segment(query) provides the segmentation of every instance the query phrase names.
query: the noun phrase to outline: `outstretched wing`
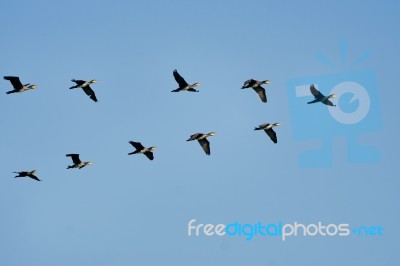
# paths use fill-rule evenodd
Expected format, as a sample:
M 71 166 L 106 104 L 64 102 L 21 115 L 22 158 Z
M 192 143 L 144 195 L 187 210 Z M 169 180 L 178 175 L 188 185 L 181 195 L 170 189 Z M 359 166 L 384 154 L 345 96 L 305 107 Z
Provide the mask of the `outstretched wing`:
M 138 150 L 140 150 L 144 149 L 144 146 L 139 142 L 129 141 L 130 144 Z
M 40 181 L 41 181 L 38 177 L 32 174 L 28 175 L 29 177 L 35 180 Z
M 259 86 L 252 88 L 256 91 L 260 98 L 262 102 L 265 102 L 263 103 L 267 102 L 267 98 L 266 96 L 265 89 L 260 86 Z
M 196 139 L 201 135 L 203 134 L 201 133 L 194 133 L 196 134 L 192 134 L 187 141 L 191 141 Z
M 322 102 L 325 104 L 331 106 L 337 106 L 335 105 L 328 99 L 326 99 L 326 100 Z
M 22 89 L 20 88 L 24 86 L 23 85 L 20 81 L 19 77 L 11 76 L 6 76 L 2 77 L 6 80 L 9 80 L 13 86 L 15 90 Z
M 253 79 L 248 79 L 250 80 L 245 81 L 242 87 L 243 88 L 249 88 L 251 85 L 251 81 L 252 83 Z
M 145 155 L 151 160 L 155 159 L 154 158 L 153 153 L 151 151 L 147 151 L 143 154 Z
M 30 173 L 26 171 L 21 171 L 19 172 L 12 172 L 18 174 L 20 176 L 26 176 Z
M 76 83 L 78 85 L 82 85 L 87 81 L 82 80 L 78 80 L 72 79 L 71 81 Z
M 277 143 L 277 136 L 275 131 L 271 128 L 272 129 L 264 130 L 266 133 L 274 143 Z
M 90 87 L 89 85 L 87 86 L 86 86 L 82 88 L 85 93 L 95 102 L 97 102 L 97 99 L 94 92 Z
M 74 164 L 78 164 L 82 162 L 81 161 L 79 158 L 79 154 L 66 154 L 67 157 L 71 157 L 72 160 Z
M 173 72 L 173 75 L 176 81 L 179 85 L 180 87 L 184 87 L 188 86 L 188 84 L 184 79 L 177 71 L 176 68 Z
M 316 99 L 323 99 L 321 98 L 325 97 L 321 92 L 317 90 L 313 84 L 311 85 L 310 86 L 310 90 L 313 95 Z
M 210 144 L 208 140 L 206 139 L 205 139 L 198 140 L 199 143 L 207 155 L 210 155 Z

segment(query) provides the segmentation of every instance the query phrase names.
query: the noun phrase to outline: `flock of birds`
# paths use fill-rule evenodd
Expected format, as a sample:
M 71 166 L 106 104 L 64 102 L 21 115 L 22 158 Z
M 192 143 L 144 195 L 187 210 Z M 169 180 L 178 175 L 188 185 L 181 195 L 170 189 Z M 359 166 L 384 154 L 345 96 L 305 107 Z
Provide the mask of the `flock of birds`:
M 264 88 L 260 85 L 270 84 L 270 80 L 258 81 L 253 79 L 249 79 L 243 83 L 242 89 L 252 88 L 258 95 L 261 101 L 265 103 L 267 102 L 267 97 Z M 33 84 L 22 84 L 18 76 L 4 76 L 4 79 L 10 81 L 14 89 L 7 92 L 7 94 L 20 93 L 37 88 L 37 85 Z M 173 70 L 173 75 L 179 87 L 171 92 L 189 91 L 190 92 L 199 92 L 195 88 L 201 85 L 199 82 L 192 84 L 188 84 L 183 77 L 179 74 L 177 70 Z M 198 133 L 191 135 L 187 141 L 192 141 L 197 140 L 204 151 L 206 155 L 211 155 L 210 144 L 206 137 L 215 136 L 216 132 L 211 132 L 209 133 Z M 95 80 L 86 81 L 71 79 L 76 84 L 69 89 L 74 89 L 79 88 L 83 90 L 94 102 L 98 102 L 94 90 L 89 86 L 97 82 Z M 330 100 L 330 98 L 335 98 L 336 94 L 333 94 L 326 96 L 316 89 L 313 83 L 310 87 L 310 91 L 314 98 L 315 99 L 307 103 L 311 104 L 320 102 L 329 106 L 335 106 Z M 129 141 L 129 142 L 136 150 L 127 154 L 129 155 L 136 154 L 144 154 L 148 159 L 153 160 L 154 156 L 153 151 L 157 149 L 155 146 L 145 147 L 139 142 Z M 264 123 L 253 129 L 256 130 L 263 130 L 276 145 L 277 142 L 277 134 L 272 128 L 281 125 L 278 123 Z M 78 154 L 66 154 L 66 157 L 71 157 L 73 164 L 68 166 L 67 169 L 76 168 L 80 169 L 93 163 L 89 161 L 85 162 L 81 161 Z M 35 175 L 38 172 L 35 170 L 30 171 L 12 172 L 19 174 L 14 177 L 28 177 L 38 181 L 42 181 Z

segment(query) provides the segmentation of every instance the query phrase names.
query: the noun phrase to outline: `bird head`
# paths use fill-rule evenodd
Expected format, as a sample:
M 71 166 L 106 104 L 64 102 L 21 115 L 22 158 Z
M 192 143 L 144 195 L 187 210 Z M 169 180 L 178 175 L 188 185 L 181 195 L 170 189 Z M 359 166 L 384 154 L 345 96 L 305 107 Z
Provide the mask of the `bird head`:
M 201 85 L 199 82 L 197 82 L 192 85 L 193 87 L 197 87 Z
M 37 87 L 37 85 L 33 84 L 28 86 L 30 87 L 28 88 L 32 89 L 36 89 Z
M 98 81 L 94 79 L 89 82 L 91 84 L 92 84 L 97 82 Z
M 32 169 L 31 174 L 33 174 L 37 173 L 37 170 L 33 170 Z
M 90 165 L 94 164 L 90 161 L 85 163 L 88 165 Z
M 267 84 L 270 84 L 271 83 L 270 80 L 266 80 L 261 83 Z
M 332 98 L 336 98 L 336 94 L 332 94 L 328 97 Z
M 276 126 L 280 126 L 282 124 L 278 123 L 275 123 L 272 125 Z
M 157 147 L 153 146 L 148 149 L 150 150 L 157 150 Z
M 206 135 L 210 136 L 215 136 L 217 134 L 215 132 L 211 132 Z

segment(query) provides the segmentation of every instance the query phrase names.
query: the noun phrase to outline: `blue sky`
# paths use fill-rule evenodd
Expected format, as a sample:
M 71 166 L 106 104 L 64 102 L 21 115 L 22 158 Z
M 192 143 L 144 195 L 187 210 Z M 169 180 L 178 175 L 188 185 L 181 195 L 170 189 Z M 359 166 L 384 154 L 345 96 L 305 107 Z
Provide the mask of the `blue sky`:
M 0 4 L 1 45 L 0 76 L 18 75 L 24 83 L 36 83 L 38 89 L 21 94 L 5 95 L 12 85 L 1 79 L 0 109 L 2 114 L 0 162 L 0 266 L 34 265 L 264 265 L 398 265 L 399 261 L 399 183 L 396 173 L 399 127 L 396 119 L 395 102 L 400 95 L 397 89 L 400 35 L 396 29 L 400 4 L 394 1 L 353 1 L 317 4 L 312 1 L 17 1 L 4 0 Z M 358 140 L 378 148 L 381 161 L 369 164 L 352 164 L 346 158 L 346 134 L 353 136 L 353 132 L 332 133 L 332 166 L 327 168 L 304 168 L 298 163 L 301 154 L 319 143 L 324 137 L 302 141 L 296 140 L 288 83 L 292 79 L 372 69 L 375 74 L 377 94 L 373 108 L 379 108 L 378 126 L 371 132 L 362 129 Z M 381 225 L 384 229 L 384 236 L 314 237 L 294 237 L 284 242 L 277 238 L 259 237 L 247 242 L 243 237 L 187 237 L 187 223 L 194 218 L 200 223 L 254 223 L 260 222 L 346 223 L 356 226 Z M 266 88 L 269 103 L 263 104 L 251 89 L 241 90 L 242 83 L 249 78 L 272 81 Z M 199 93 L 170 93 L 177 85 L 171 73 L 176 68 L 189 83 L 200 82 Z M 218 134 L 211 138 L 211 156 L 206 156 L 197 143 L 184 141 L 193 133 L 214 131 Z M 94 104 L 82 91 L 69 89 L 72 79 L 98 80 L 93 86 L 99 102 Z M 141 155 L 126 155 L 132 151 L 129 140 L 158 148 L 153 162 Z M 253 131 L 253 127 L 266 122 L 281 122 L 277 130 L 278 144 L 273 144 L 263 132 Z M 65 169 L 71 162 L 66 153 L 80 153 L 82 159 L 95 163 L 81 170 Z M 37 169 L 43 182 L 25 179 L 14 179 L 12 171 Z M 316 54 L 322 54 L 338 64 L 334 68 L 319 61 Z M 345 40 L 348 46 L 346 60 L 341 64 L 340 44 Z M 351 65 L 367 50 L 372 56 L 357 66 Z M 304 130 L 308 130 L 323 121 L 304 120 Z M 326 106 L 307 106 L 326 114 Z

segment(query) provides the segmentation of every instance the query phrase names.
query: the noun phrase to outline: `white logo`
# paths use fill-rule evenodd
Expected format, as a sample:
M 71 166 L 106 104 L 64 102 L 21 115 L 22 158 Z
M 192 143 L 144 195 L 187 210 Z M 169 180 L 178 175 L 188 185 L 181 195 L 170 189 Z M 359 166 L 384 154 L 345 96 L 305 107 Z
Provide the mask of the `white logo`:
M 350 102 L 351 103 L 359 99 L 359 105 L 357 109 L 352 113 L 347 113 L 342 110 L 338 104 L 335 108 L 328 108 L 331 115 L 334 119 L 340 123 L 345 124 L 355 124 L 363 120 L 368 113 L 370 109 L 370 98 L 368 93 L 363 86 L 362 87 L 359 83 L 347 81 L 346 82 L 342 82 L 338 84 L 332 89 L 330 93 L 335 93 L 337 97 L 337 102 L 343 94 L 348 93 L 353 93 L 353 96 Z

